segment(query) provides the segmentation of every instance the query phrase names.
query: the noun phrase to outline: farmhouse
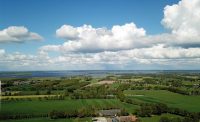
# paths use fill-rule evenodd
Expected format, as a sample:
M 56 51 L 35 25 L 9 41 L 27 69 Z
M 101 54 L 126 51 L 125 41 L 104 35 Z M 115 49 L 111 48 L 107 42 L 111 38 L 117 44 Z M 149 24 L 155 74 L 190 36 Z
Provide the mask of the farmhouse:
M 121 111 L 120 109 L 112 109 L 108 110 L 101 110 L 98 112 L 100 117 L 93 118 L 93 122 L 105 122 L 103 121 L 110 122 L 137 122 L 137 120 L 138 120 L 136 116 L 132 115 L 126 116 L 116 116 L 118 115 L 122 112 Z
M 138 120 L 136 116 L 132 115 L 128 116 L 120 116 L 119 118 L 119 122 L 136 122 Z

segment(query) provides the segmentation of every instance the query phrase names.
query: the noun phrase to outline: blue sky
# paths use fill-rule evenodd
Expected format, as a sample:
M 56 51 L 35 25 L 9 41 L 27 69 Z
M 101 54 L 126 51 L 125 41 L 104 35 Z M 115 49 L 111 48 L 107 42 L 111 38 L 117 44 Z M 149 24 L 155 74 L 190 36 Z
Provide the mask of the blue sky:
M 142 27 L 146 29 L 148 34 L 154 34 L 163 32 L 165 30 L 160 22 L 163 16 L 163 9 L 166 5 L 170 5 L 175 3 L 179 0 L 162 0 L 158 1 L 150 0 L 151 1 L 143 0 L 125 0 L 127 1 L 119 0 L 83 0 L 41 0 L 21 0 L 17 1 L 9 0 L 0 0 L 0 28 L 2 29 L 6 28 L 11 25 L 18 26 L 24 26 L 28 28 L 32 31 L 38 33 L 46 39 L 41 43 L 36 42 L 32 42 L 21 44 L 0 44 L 0 48 L 6 48 L 8 52 L 18 51 L 22 51 L 26 53 L 35 53 L 38 47 L 48 44 L 59 44 L 63 43 L 63 41 L 55 37 L 55 30 L 59 28 L 62 24 L 67 24 L 75 26 L 80 26 L 84 24 L 89 24 L 95 27 L 105 27 L 110 28 L 114 25 L 118 24 L 122 24 L 130 22 L 134 22 L 138 27 Z
M 169 39 L 176 41 L 175 39 L 170 36 L 175 33 L 172 32 L 177 32 L 179 37 L 179 29 L 183 27 L 180 25 L 174 26 L 174 24 L 178 24 L 182 22 L 182 21 L 177 20 L 178 23 L 171 23 L 165 20 L 173 19 L 168 15 L 164 16 L 164 10 L 165 6 L 169 5 L 172 9 L 174 4 L 180 5 L 178 6 L 180 7 L 175 9 L 183 9 L 184 2 L 178 4 L 180 0 L 161 0 L 157 1 L 153 0 L 88 0 L 21 0 L 0 0 L 0 31 L 12 26 L 19 27 L 23 26 L 29 30 L 27 31 L 36 33 L 44 39 L 38 41 L 32 40 L 28 40 L 24 39 L 18 43 L 11 41 L 2 39 L 2 44 L 0 41 L 0 49 L 4 50 L 7 55 L 14 55 L 15 52 L 18 52 L 23 55 L 30 55 L 37 56 L 40 48 L 41 48 L 47 45 L 56 46 L 63 49 L 64 47 L 63 45 L 70 41 L 74 41 L 69 39 L 68 34 L 64 29 L 65 34 L 64 38 L 57 35 L 56 30 L 58 30 L 64 25 L 69 25 L 76 29 L 79 27 L 83 27 L 84 24 L 91 25 L 93 29 L 102 28 L 108 28 L 105 30 L 112 30 L 113 26 L 118 25 L 122 26 L 129 23 L 134 23 L 134 25 L 129 25 L 132 27 L 136 26 L 136 30 L 142 28 L 145 32 L 145 37 L 149 39 L 144 39 L 142 34 L 142 40 L 150 40 L 148 36 L 153 36 L 157 35 L 161 38 L 167 38 L 159 35 L 166 34 L 170 35 Z M 187 45 L 184 40 L 180 40 L 180 43 L 176 44 L 169 42 L 169 44 L 165 42 L 147 45 L 137 46 L 129 46 L 131 47 L 123 46 L 110 48 L 106 47 L 103 47 L 97 50 L 102 50 L 99 53 L 108 52 L 106 51 L 112 52 L 137 49 L 143 48 L 147 48 L 155 47 L 161 44 L 167 46 L 165 45 L 170 45 L 169 48 L 175 47 L 180 48 L 184 48 L 180 45 Z M 73 54 L 69 51 L 57 50 L 48 48 L 48 54 L 52 59 L 52 55 L 56 57 L 65 55 L 65 58 L 67 58 L 66 54 Z M 81 54 L 85 56 L 88 51 L 85 49 L 92 50 L 94 49 L 89 47 L 80 47 L 80 49 L 75 49 L 72 46 L 74 55 Z M 168 66 L 159 64 L 152 62 L 154 63 L 149 65 L 150 68 L 155 69 L 162 67 L 164 68 L 168 67 Z M 101 67 L 103 64 L 106 67 L 112 67 L 114 66 L 105 63 L 101 64 L 97 63 Z M 15 70 L 15 68 L 3 66 L 5 70 Z M 127 65 L 138 65 L 137 64 L 128 63 Z M 23 66 L 17 65 L 17 66 L 23 70 Z M 188 68 L 192 65 L 194 69 L 193 64 L 188 64 Z M 194 39 L 198 41 L 193 43 L 199 43 L 199 39 Z M 198 0 L 192 0 L 196 5 L 195 1 L 200 1 Z M 170 63 L 169 67 L 174 67 Z M 160 22 L 164 20 L 164 24 Z M 198 31 L 199 28 L 194 28 Z M 102 46 L 100 44 L 97 48 Z M 93 51 L 92 53 L 98 53 L 94 51 Z M 89 40 L 82 40 L 85 41 L 91 41 Z M 87 64 L 83 69 L 88 66 Z M 57 68 L 55 67 L 48 70 Z M 77 40 L 82 43 L 81 40 Z M 85 50 L 82 52 L 79 50 Z M 86 64 L 82 62 L 84 66 Z M 139 42 L 134 42 L 135 44 Z M 174 27 L 169 26 L 173 25 Z M 68 48 L 72 48 L 70 47 L 65 47 Z M 194 29 L 193 27 L 190 28 Z

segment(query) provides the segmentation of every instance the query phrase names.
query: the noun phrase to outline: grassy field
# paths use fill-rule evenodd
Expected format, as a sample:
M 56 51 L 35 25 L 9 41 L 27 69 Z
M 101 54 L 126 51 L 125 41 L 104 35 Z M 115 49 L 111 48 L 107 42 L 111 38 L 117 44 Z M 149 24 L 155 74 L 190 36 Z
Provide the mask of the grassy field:
M 55 119 L 55 120 L 47 118 L 32 118 L 34 119 L 29 119 L 15 120 L 6 120 L 1 122 L 92 122 L 92 119 L 90 118 L 82 118 L 68 119 Z
M 25 101 L 21 101 L 3 102 L 2 101 L 0 114 L 12 115 L 13 114 L 39 114 L 48 113 L 53 110 L 62 110 L 68 112 L 72 111 L 77 110 L 80 108 L 85 107 L 87 108 L 88 107 L 94 106 L 100 108 L 115 107 L 125 108 L 128 112 L 133 112 L 139 107 L 134 105 L 122 103 L 118 100 L 114 99 L 84 99 L 74 100 L 68 99 L 70 100 L 46 100 L 38 101 L 40 100 Z
M 160 118 L 162 117 L 175 118 L 179 117 L 182 118 L 180 116 L 171 114 L 163 114 L 160 116 L 156 115 L 151 117 L 146 117 L 140 118 L 141 122 L 159 122 Z
M 193 112 L 200 112 L 200 96 L 188 96 L 175 93 L 169 92 L 170 91 L 158 90 L 128 90 L 124 92 L 126 95 L 126 96 L 147 102 L 159 102 L 164 103 L 171 107 L 175 107 L 187 110 Z

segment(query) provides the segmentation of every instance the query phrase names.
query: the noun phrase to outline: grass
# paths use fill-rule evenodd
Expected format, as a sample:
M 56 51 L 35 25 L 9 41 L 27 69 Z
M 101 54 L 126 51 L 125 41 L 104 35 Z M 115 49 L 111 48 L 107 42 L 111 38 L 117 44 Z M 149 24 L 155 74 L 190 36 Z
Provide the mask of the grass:
M 126 103 L 124 103 L 122 104 L 122 108 L 123 108 L 129 113 L 134 113 L 136 109 L 139 109 L 139 106 L 134 105 Z
M 124 92 L 125 94 L 126 95 L 132 98 L 146 102 L 159 102 L 164 103 L 171 107 L 175 107 L 187 110 L 193 112 L 200 112 L 200 96 L 188 96 L 175 93 L 169 92 L 170 91 L 160 90 L 128 90 Z M 142 95 L 140 96 L 133 96 L 135 95 Z
M 131 113 L 135 111 L 138 107 L 138 106 L 123 103 L 116 99 L 83 99 L 73 100 L 69 99 L 67 100 L 46 100 L 38 101 L 40 100 L 24 101 L 20 101 L 2 102 L 1 105 L 1 109 L 0 114 L 4 115 L 27 114 L 41 114 L 48 113 L 53 110 L 60 110 L 68 112 L 74 111 L 79 109 L 83 107 L 85 107 L 87 108 L 92 106 L 97 107 L 101 109 L 109 107 L 118 107 L 126 109 L 127 111 Z
M 155 115 L 151 117 L 146 117 L 140 118 L 141 122 L 159 122 L 160 118 L 163 117 L 174 118 L 178 118 L 176 117 L 182 118 L 180 116 L 171 114 L 162 114 L 161 116 Z
M 47 118 L 35 118 L 31 119 L 27 119 L 15 120 L 6 120 L 1 122 L 92 122 L 92 119 L 90 118 L 79 118 L 65 119 L 58 119 L 54 120 Z

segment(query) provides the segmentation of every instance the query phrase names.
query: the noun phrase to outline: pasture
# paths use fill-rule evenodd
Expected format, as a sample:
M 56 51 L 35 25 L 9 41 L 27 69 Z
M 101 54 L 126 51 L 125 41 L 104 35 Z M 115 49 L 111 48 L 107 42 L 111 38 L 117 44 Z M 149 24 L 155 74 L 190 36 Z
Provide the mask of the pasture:
M 77 118 L 63 119 L 56 119 L 42 118 L 35 118 L 31 119 L 27 119 L 15 120 L 6 120 L 1 122 L 92 122 L 92 119 L 90 118 Z
M 200 110 L 200 96 L 188 96 L 175 93 L 169 92 L 170 91 L 160 90 L 128 90 L 124 91 L 125 95 L 131 98 L 146 102 L 158 103 L 164 103 L 168 105 L 170 107 L 175 107 L 187 110 L 193 112 L 199 112 Z
M 53 110 L 59 110 L 68 112 L 75 111 L 83 107 L 89 108 L 87 107 L 93 107 L 101 109 L 106 108 L 123 108 L 132 113 L 133 112 L 139 107 L 131 104 L 123 103 L 116 99 L 80 99 L 76 100 L 70 99 L 67 100 L 46 100 L 38 101 L 40 100 L 24 101 L 17 101 L 3 102 L 2 101 L 0 114 L 2 115 L 6 115 L 25 114 L 32 114 L 36 115 L 37 114 L 43 114 L 48 113 Z
M 160 118 L 163 117 L 167 117 L 171 119 L 174 118 L 178 118 L 176 117 L 183 118 L 181 116 L 170 114 L 163 114 L 159 116 L 157 115 L 155 115 L 151 117 L 142 117 L 140 118 L 141 122 L 159 122 Z

